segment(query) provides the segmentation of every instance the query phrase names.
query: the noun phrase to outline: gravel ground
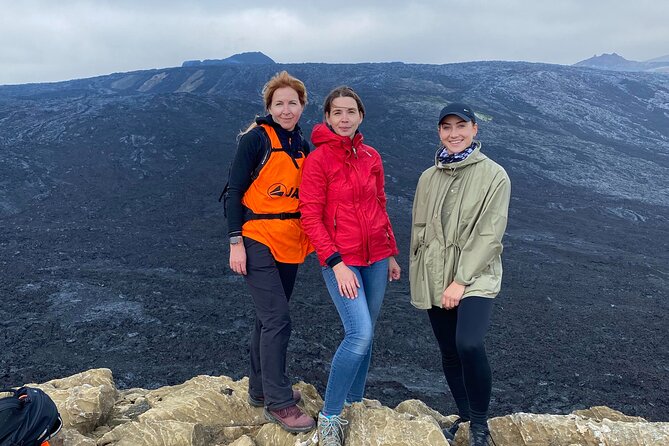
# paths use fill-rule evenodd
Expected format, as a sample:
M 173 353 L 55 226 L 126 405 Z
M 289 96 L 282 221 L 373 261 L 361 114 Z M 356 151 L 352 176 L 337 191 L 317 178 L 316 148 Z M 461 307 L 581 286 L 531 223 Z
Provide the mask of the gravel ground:
M 166 223 L 155 230 L 133 230 L 130 222 L 116 221 L 89 228 L 59 224 L 45 229 L 40 222 L 18 214 L 3 229 L 0 250 L 3 272 L 0 283 L 3 304 L 0 309 L 0 386 L 39 382 L 96 367 L 111 367 L 119 388 L 140 387 L 152 388 L 179 383 L 197 374 L 245 376 L 247 368 L 247 342 L 254 311 L 243 281 L 225 267 L 227 255 L 215 217 Z M 588 243 L 557 243 L 545 234 L 520 231 L 511 225 L 506 239 L 504 291 L 497 300 L 487 344 L 494 375 L 491 415 L 519 412 L 564 413 L 595 405 L 605 405 L 655 421 L 669 421 L 666 268 L 659 259 L 615 255 L 615 249 L 593 251 L 594 238 Z M 389 286 L 378 325 L 367 396 L 392 406 L 405 399 L 418 398 L 447 415 L 455 411 L 441 371 L 438 350 L 425 313 L 408 304 L 407 261 L 400 257 L 405 277 Z M 321 279 L 317 261 L 311 256 L 300 270 L 292 302 L 293 332 L 289 349 L 289 374 L 296 380 L 311 382 L 323 394 L 331 357 L 343 335 L 341 325 Z M 395 211 L 393 218 L 401 245 L 406 246 L 408 218 Z

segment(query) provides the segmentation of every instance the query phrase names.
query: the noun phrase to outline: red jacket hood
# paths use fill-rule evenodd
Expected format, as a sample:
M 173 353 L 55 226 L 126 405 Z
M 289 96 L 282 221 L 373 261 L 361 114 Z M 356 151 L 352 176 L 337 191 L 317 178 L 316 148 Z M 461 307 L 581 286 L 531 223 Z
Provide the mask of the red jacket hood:
M 312 131 L 311 140 L 315 147 L 322 145 L 327 144 L 333 147 L 342 147 L 345 151 L 350 151 L 352 146 L 358 148 L 363 144 L 363 135 L 358 131 L 354 136 L 353 140 L 346 136 L 341 136 L 333 132 L 326 123 L 320 123 L 315 125 Z

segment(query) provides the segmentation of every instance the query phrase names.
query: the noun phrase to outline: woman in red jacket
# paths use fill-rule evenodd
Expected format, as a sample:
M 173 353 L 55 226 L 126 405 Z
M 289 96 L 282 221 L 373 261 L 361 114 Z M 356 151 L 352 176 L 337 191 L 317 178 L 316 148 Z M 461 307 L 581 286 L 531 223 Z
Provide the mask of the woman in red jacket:
M 345 335 L 333 358 L 326 391 L 324 407 L 318 419 L 320 439 L 325 444 L 343 445 L 343 425 L 348 423 L 339 417 L 345 404 L 362 401 L 371 356 L 374 326 L 382 304 L 387 281 L 400 279 L 400 268 L 394 257 L 398 250 L 387 212 L 384 188 L 384 173 L 380 155 L 375 149 L 363 143 L 363 135 L 357 130 L 364 118 L 364 106 L 358 95 L 350 87 L 342 86 L 333 90 L 324 101 L 325 122 L 315 126 L 312 133 L 312 142 L 317 149 L 305 160 L 299 194 L 302 226 L 318 255 L 327 287 L 344 325 Z

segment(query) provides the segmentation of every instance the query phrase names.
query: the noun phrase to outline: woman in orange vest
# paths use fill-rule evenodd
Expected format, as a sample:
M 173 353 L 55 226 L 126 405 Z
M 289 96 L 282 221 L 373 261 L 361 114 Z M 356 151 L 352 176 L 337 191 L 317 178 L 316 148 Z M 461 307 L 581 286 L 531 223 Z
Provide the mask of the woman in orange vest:
M 306 88 L 300 80 L 283 71 L 270 79 L 265 85 L 262 92 L 267 115 L 259 118 L 240 136 L 237 152 L 231 168 L 226 205 L 230 243 L 230 269 L 244 276 L 254 303 L 256 318 L 250 340 L 249 405 L 264 408 L 265 417 L 291 432 L 304 432 L 313 429 L 315 422 L 296 405 L 301 398 L 299 391 L 293 391 L 286 370 L 286 354 L 291 331 L 289 303 L 299 265 L 313 249 L 302 229 L 298 207 L 298 191 L 301 179 L 302 164 L 309 152 L 309 143 L 303 138 L 298 122 L 307 102 Z

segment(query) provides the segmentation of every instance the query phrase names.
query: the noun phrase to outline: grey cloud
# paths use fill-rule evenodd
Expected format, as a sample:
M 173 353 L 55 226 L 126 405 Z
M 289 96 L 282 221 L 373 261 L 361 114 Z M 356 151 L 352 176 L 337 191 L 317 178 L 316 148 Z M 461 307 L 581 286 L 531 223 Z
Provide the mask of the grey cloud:
M 558 2 L 472 0 L 468 2 L 424 1 L 413 2 L 385 1 L 356 2 L 346 11 L 331 1 L 231 1 L 123 0 L 73 1 L 25 0 L 4 5 L 0 23 L 0 84 L 59 80 L 140 69 L 181 65 L 182 60 L 226 57 L 242 51 L 261 51 L 280 62 L 327 62 L 402 61 L 412 63 L 446 63 L 473 60 L 520 60 L 570 64 L 598 53 L 615 51 L 629 59 L 642 60 L 669 54 L 669 28 L 664 23 L 669 15 L 669 3 L 644 0 L 633 2 L 595 0 L 588 2 L 569 0 Z

